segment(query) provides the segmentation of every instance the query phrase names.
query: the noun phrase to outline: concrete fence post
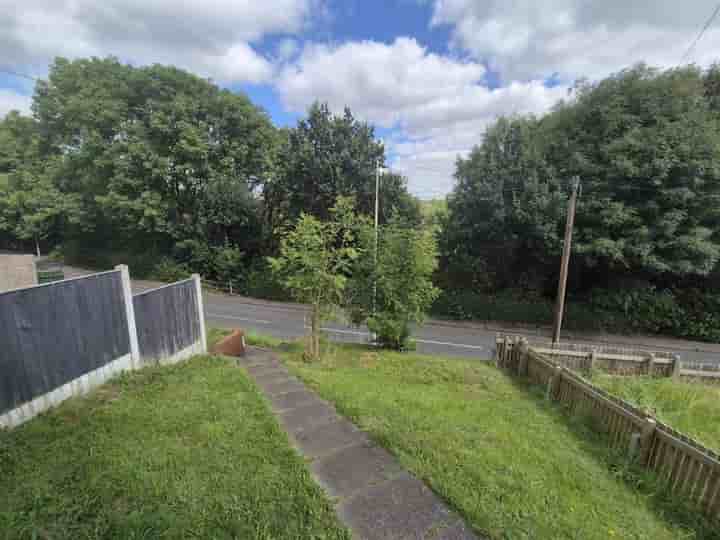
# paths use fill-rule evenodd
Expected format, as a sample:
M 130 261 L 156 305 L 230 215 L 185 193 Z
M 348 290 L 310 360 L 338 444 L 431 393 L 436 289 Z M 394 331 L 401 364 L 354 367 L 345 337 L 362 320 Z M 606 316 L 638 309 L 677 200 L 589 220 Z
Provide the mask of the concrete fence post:
M 202 294 L 202 288 L 200 274 L 193 274 L 192 277 L 195 283 L 199 321 L 201 336 L 201 345 L 203 353 L 207 353 L 207 338 L 205 322 L 204 308 Z
M 118 265 L 114 268 L 120 271 L 128 328 L 130 345 L 131 359 L 131 364 L 134 369 L 139 369 L 141 361 L 140 355 L 137 329 L 133 302 L 133 298 L 128 265 Z

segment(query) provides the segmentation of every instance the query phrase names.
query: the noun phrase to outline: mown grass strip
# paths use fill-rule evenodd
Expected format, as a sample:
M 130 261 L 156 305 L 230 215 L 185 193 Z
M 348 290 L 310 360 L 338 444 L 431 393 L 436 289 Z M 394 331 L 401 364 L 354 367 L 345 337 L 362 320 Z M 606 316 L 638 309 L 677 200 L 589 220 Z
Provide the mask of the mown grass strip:
M 373 351 L 361 347 L 332 345 L 321 364 L 304 364 L 298 352 L 284 352 L 289 367 L 399 458 L 404 466 L 423 479 L 464 515 L 476 530 L 493 538 L 559 539 L 564 538 L 600 539 L 615 538 L 652 539 L 683 539 L 718 538 L 718 531 L 692 512 L 665 498 L 651 475 L 636 472 L 624 465 L 623 457 L 612 454 L 603 439 L 581 420 L 570 421 L 558 405 L 546 403 L 539 392 L 507 377 L 492 366 L 473 361 Z
M 107 539 L 159 538 L 348 539 L 350 534 L 337 522 L 332 506 L 311 478 L 301 458 L 293 451 L 256 387 L 230 361 L 205 356 L 172 367 L 152 368 L 120 377 L 85 398 L 75 399 L 11 432 L 0 432 L 0 538 Z

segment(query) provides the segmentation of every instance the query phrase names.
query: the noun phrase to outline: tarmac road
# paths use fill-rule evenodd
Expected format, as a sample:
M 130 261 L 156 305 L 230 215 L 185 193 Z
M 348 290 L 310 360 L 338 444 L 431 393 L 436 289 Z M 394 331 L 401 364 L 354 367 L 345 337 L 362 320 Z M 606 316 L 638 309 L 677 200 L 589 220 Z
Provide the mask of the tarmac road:
M 241 328 L 282 338 L 294 338 L 306 334 L 305 321 L 309 312 L 306 306 L 292 303 L 275 302 L 205 291 L 204 304 L 207 325 L 228 328 Z M 496 333 L 526 336 L 530 339 L 549 339 L 550 332 L 549 328 L 525 327 L 509 327 L 493 323 L 471 323 L 431 320 L 413 332 L 418 351 L 423 353 L 476 358 L 480 360 L 491 360 L 495 346 Z M 655 336 L 633 336 L 563 332 L 563 339 L 577 343 L 606 344 L 652 350 L 666 350 L 678 353 L 684 362 L 701 362 L 720 365 L 720 344 L 703 343 Z M 368 342 L 369 336 L 366 328 L 353 327 L 336 320 L 325 325 L 324 330 L 332 340 L 347 342 Z M 162 285 L 158 282 L 133 280 L 133 290 L 137 292 Z M 92 273 L 92 271 L 65 266 L 65 276 L 70 277 Z

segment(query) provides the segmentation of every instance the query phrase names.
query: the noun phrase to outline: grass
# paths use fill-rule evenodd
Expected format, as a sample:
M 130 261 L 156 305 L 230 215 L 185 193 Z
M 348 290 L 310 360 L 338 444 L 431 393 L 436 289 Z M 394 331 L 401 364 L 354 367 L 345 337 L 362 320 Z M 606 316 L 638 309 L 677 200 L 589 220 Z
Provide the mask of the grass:
M 0 538 L 107 539 L 174 538 L 252 539 L 349 538 L 349 534 L 337 521 L 329 501 L 312 480 L 302 459 L 290 446 L 256 387 L 230 361 L 204 355 L 172 367 L 152 368 L 119 377 L 86 398 L 74 399 L 13 431 L 0 432 Z
M 557 406 L 545 402 L 540 395 L 515 382 L 491 366 L 474 361 L 375 351 L 356 346 L 330 346 L 330 351 L 319 364 L 305 364 L 297 350 L 282 353 L 290 368 L 347 416 L 398 457 L 403 465 L 429 484 L 467 519 L 474 529 L 494 539 L 683 539 L 718 538 L 718 531 L 708 527 L 692 513 L 676 508 L 674 501 L 667 501 L 649 476 L 629 470 L 618 456 L 611 454 L 603 440 L 579 421 L 570 422 Z
M 720 386 L 696 381 L 692 382 L 669 378 L 657 378 L 644 376 L 634 377 L 623 377 L 597 373 L 591 378 L 594 383 L 614 394 L 625 399 L 654 414 L 662 421 L 695 438 L 710 448 L 720 451 Z

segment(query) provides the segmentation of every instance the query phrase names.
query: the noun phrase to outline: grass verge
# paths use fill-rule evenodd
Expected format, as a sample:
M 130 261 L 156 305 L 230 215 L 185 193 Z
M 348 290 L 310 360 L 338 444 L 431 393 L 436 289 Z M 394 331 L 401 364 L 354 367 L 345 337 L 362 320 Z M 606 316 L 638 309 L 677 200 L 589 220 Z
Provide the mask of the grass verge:
M 619 457 L 610 453 L 604 441 L 580 421 L 570 422 L 557 406 L 545 402 L 542 397 L 488 365 L 473 361 L 375 351 L 355 346 L 331 346 L 322 363 L 304 364 L 298 352 L 283 352 L 289 367 L 339 409 L 398 457 L 404 466 L 424 480 L 462 514 L 476 530 L 492 538 L 561 539 L 591 539 L 626 538 L 655 540 L 717 538 L 719 533 L 690 512 L 677 508 L 674 501 L 666 500 L 649 476 L 630 471 Z
M 172 367 L 152 368 L 123 376 L 101 387 L 87 398 L 75 399 L 15 430 L 0 433 L 0 538 L 106 539 L 165 538 L 251 538 L 256 539 L 349 538 L 322 491 L 313 482 L 301 458 L 292 449 L 261 396 L 244 374 L 225 359 L 203 356 Z
M 655 415 L 661 420 L 674 428 L 695 438 L 710 448 L 720 451 L 720 385 L 706 384 L 699 381 L 686 381 L 670 378 L 657 378 L 644 376 L 632 377 L 613 376 L 603 373 L 595 373 L 592 377 L 593 383 Z

